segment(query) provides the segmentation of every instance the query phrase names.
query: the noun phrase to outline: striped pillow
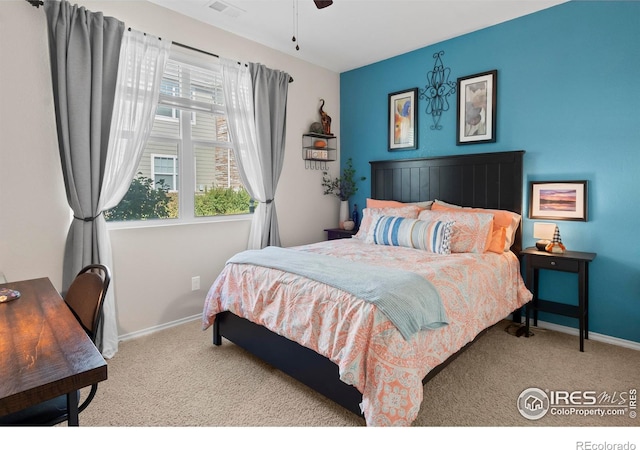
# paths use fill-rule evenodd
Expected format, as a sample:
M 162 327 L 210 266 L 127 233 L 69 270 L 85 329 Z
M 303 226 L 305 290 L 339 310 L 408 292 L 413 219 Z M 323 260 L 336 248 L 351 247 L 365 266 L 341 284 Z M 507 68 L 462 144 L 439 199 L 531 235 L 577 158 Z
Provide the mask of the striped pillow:
M 424 250 L 430 252 L 440 254 L 451 254 L 450 242 L 452 230 L 454 222 L 434 221 L 428 222 L 416 219 L 410 219 L 393 216 L 380 216 L 377 220 L 373 228 L 373 243 L 381 245 L 400 246 Z

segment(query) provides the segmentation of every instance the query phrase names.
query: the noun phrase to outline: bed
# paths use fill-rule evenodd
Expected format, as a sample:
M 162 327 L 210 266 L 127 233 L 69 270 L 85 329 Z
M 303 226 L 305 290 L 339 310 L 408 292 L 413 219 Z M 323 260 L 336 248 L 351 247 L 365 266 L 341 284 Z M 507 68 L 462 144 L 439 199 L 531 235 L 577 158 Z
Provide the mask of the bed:
M 505 251 L 453 252 L 443 255 L 400 245 L 379 245 L 371 231 L 357 239 L 332 240 L 278 251 L 301 254 L 306 258 L 335 258 L 337 269 L 344 269 L 347 260 L 354 270 L 377 266 L 373 271 L 386 270 L 395 275 L 405 272 L 416 272 L 434 287 L 444 312 L 444 323 L 420 327 L 409 335 L 387 314 L 380 313 L 385 307 L 362 300 L 359 295 L 337 288 L 334 283 L 317 279 L 312 275 L 291 273 L 280 267 L 269 267 L 254 261 L 240 260 L 227 264 L 207 294 L 202 318 L 204 330 L 213 327 L 213 345 L 220 345 L 224 337 L 365 419 L 370 426 L 410 425 L 417 415 L 422 401 L 423 385 L 496 323 L 518 310 L 532 298 L 522 280 L 517 255 L 521 247 L 521 226 L 519 220 Z M 424 223 L 417 218 L 441 214 L 462 217 L 454 208 L 473 208 L 475 221 L 492 219 L 482 210 L 522 212 L 522 169 L 524 150 L 483 154 L 371 162 L 371 198 L 380 202 L 401 202 L 401 209 L 411 209 L 408 205 L 437 199 L 444 207 L 442 214 L 419 208 L 416 217 L 409 216 L 403 223 Z M 392 213 L 370 215 L 376 224 L 395 219 Z M 360 230 L 373 230 L 372 224 L 365 225 L 366 214 Z

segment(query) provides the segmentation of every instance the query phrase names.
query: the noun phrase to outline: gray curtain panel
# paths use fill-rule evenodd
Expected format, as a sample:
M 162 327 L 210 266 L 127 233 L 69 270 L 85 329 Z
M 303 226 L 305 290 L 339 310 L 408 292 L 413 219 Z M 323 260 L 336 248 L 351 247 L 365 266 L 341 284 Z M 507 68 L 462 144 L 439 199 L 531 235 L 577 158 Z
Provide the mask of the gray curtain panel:
M 288 90 L 290 75 L 282 71 L 270 69 L 258 63 L 249 63 L 248 65 L 253 87 L 254 109 L 258 149 L 261 157 L 261 165 L 267 203 L 266 221 L 261 239 L 262 247 L 271 246 L 281 246 L 274 197 L 284 160 L 286 128 L 286 110 Z
M 46 1 L 44 7 L 47 19 L 54 99 L 60 156 L 68 203 L 73 211 L 74 218 L 69 229 L 65 250 L 63 272 L 63 293 L 67 290 L 77 273 L 86 265 L 100 262 L 96 237 L 94 220 L 96 216 L 108 144 L 122 35 L 124 31 L 124 23 L 114 18 L 104 16 L 99 12 L 92 12 L 67 2 Z

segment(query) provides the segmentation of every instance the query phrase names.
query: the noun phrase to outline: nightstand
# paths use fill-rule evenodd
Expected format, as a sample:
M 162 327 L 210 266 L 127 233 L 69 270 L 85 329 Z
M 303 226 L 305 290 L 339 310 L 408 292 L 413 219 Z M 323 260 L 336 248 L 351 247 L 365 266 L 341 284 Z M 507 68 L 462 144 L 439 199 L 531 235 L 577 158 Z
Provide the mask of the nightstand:
M 523 250 L 521 254 L 524 258 L 527 288 L 533 293 L 532 301 L 526 305 L 526 328 L 525 336 L 529 336 L 529 323 L 530 311 L 533 311 L 534 326 L 537 326 L 538 311 L 562 315 L 579 319 L 580 352 L 584 352 L 584 339 L 588 339 L 588 265 L 596 257 L 595 253 L 568 251 L 562 254 L 549 253 L 532 247 Z M 547 270 L 569 272 L 577 274 L 578 282 L 578 306 L 539 299 L 538 278 L 540 269 Z
M 349 238 L 353 237 L 357 233 L 356 229 L 349 231 L 339 228 L 332 228 L 323 230 L 327 233 L 327 240 L 331 240 Z

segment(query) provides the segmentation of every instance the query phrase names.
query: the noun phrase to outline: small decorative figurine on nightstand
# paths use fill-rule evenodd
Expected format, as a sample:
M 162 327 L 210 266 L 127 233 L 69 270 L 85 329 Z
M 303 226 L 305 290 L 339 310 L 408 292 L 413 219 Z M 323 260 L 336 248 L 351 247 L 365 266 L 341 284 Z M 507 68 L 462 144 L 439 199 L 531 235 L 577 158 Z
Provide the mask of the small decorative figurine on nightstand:
M 550 253 L 556 253 L 561 254 L 565 252 L 566 250 L 565 246 L 562 243 L 560 235 L 559 228 L 556 226 L 552 242 L 548 244 L 545 248 L 546 251 Z

